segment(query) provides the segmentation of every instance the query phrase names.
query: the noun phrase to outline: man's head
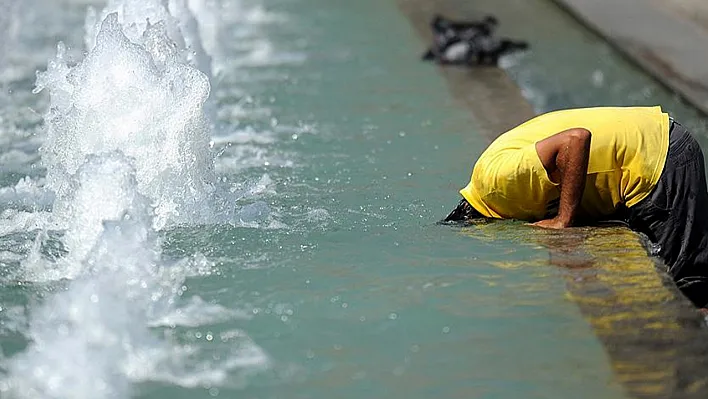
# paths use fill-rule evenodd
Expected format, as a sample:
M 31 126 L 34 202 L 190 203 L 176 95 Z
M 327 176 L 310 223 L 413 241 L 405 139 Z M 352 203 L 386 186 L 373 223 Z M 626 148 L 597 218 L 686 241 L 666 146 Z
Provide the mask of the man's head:
M 484 216 L 471 206 L 467 200 L 463 198 L 459 203 L 455 209 L 442 221 L 445 222 L 457 222 L 471 220 L 469 219 L 481 218 Z

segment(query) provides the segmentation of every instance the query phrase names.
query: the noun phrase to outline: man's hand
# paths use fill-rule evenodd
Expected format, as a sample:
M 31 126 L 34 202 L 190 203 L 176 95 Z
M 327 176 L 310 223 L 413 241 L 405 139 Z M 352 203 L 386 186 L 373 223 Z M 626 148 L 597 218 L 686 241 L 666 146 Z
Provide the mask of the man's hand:
M 571 226 L 571 222 L 562 220 L 557 217 L 556 218 L 543 220 L 530 224 L 537 227 L 551 229 L 563 229 Z

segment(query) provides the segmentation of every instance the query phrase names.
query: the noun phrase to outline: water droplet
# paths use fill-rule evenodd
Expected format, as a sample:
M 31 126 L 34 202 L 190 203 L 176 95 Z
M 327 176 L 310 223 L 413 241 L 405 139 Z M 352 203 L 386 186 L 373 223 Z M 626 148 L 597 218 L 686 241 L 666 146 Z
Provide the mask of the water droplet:
M 598 87 L 602 86 L 604 82 L 604 73 L 600 70 L 595 70 L 592 75 L 592 81 L 595 86 Z
M 395 320 L 399 317 L 398 316 L 395 312 L 393 312 L 389 314 L 388 318 L 391 320 Z
M 366 372 L 362 371 L 358 371 L 352 375 L 352 380 L 358 380 L 362 379 L 366 377 Z
M 57 328 L 58 335 L 59 334 L 65 336 L 66 336 L 69 334 L 69 330 L 67 326 L 63 324 Z
M 218 388 L 213 387 L 208 390 L 210 396 L 215 397 L 219 395 L 219 391 Z
M 445 335 L 446 334 L 450 332 L 450 327 L 446 326 L 444 327 L 443 327 L 442 331 Z

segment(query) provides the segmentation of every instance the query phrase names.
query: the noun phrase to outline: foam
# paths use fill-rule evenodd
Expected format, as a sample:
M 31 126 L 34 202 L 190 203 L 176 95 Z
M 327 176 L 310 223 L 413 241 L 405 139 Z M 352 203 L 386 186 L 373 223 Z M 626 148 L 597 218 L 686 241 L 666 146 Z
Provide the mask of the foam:
M 0 215 L 0 236 L 5 236 L 15 233 L 26 232 L 30 232 L 46 228 L 50 225 L 51 213 L 47 212 L 30 212 L 13 209 L 5 209 Z
M 131 398 L 135 382 L 156 381 L 187 387 L 230 385 L 269 365 L 268 356 L 244 333 L 229 337 L 229 351 L 212 352 L 197 344 L 181 344 L 166 331 L 159 335 L 161 328 L 175 325 L 194 327 L 249 317 L 243 312 L 193 298 L 184 305 L 181 298 L 188 276 L 212 274 L 215 265 L 202 255 L 170 262 L 162 256 L 159 230 L 181 224 L 212 223 L 230 217 L 255 223 L 271 214 L 266 204 L 257 202 L 230 214 L 220 213 L 220 203 L 227 199 L 219 197 L 209 140 L 211 123 L 203 112 L 210 88 L 208 75 L 200 71 L 197 28 L 184 1 L 133 1 L 112 1 L 101 14 L 92 14 L 98 23 L 87 23 L 88 54 L 80 63 L 69 63 L 66 47 L 60 44 L 46 71 L 38 74 L 36 91 L 49 90 L 50 104 L 45 120 L 47 132 L 41 155 L 47 174 L 44 188 L 55 195 L 51 213 L 6 211 L 3 215 L 15 231 L 39 230 L 21 267 L 28 281 L 72 280 L 67 287 L 34 307 L 23 330 L 30 343 L 24 351 L 0 362 L 5 375 L 0 381 L 1 398 L 84 399 Z M 59 229 L 64 252 L 58 259 L 49 259 L 41 249 Z M 27 179 L 4 193 L 20 198 L 39 186 Z M 266 192 L 273 183 L 266 175 L 242 195 Z
M 150 321 L 150 326 L 155 327 L 168 327 L 173 328 L 177 326 L 190 327 L 197 327 L 203 325 L 214 324 L 234 319 L 244 320 L 248 320 L 252 317 L 245 311 L 237 311 L 226 308 L 220 305 L 207 303 L 197 296 L 195 296 L 185 305 L 166 314 L 155 320 Z
M 272 131 L 257 131 L 251 127 L 240 130 L 238 130 L 225 134 L 212 137 L 212 145 L 223 145 L 240 144 L 253 143 L 262 145 L 276 143 L 276 138 Z
M 25 306 L 4 306 L 0 308 L 0 313 L 2 317 L 0 325 L 0 334 L 4 335 L 11 334 L 23 333 L 27 331 L 27 324 L 28 324 Z
M 12 397 L 63 398 L 98 398 L 127 397 L 130 386 L 120 374 L 120 366 L 130 348 L 144 344 L 151 339 L 142 322 L 147 316 L 141 311 L 150 297 L 140 292 L 157 283 L 150 275 L 158 256 L 159 247 L 156 239 L 149 229 L 149 208 L 147 198 L 136 195 L 127 206 L 119 222 L 107 222 L 93 250 L 84 262 L 77 262 L 76 269 L 92 272 L 90 277 L 75 281 L 66 291 L 55 295 L 30 317 L 30 330 L 31 344 L 27 350 L 12 359 L 7 366 L 11 376 L 1 388 Z M 116 168 L 130 169 L 124 159 L 116 155 L 106 160 L 93 160 L 91 166 L 105 169 Z M 96 175 L 93 180 L 100 180 L 106 176 Z M 96 183 L 88 181 L 89 187 Z
M 104 230 L 103 221 L 110 220 L 118 220 L 134 207 L 140 206 L 139 213 L 145 213 L 149 207 L 149 200 L 143 199 L 137 189 L 138 185 L 135 176 L 135 171 L 129 160 L 120 152 L 114 152 L 109 154 L 88 156 L 84 164 L 78 169 L 54 204 L 53 215 L 58 224 L 65 227 L 65 233 L 62 240 L 69 255 L 61 260 L 63 264 L 78 265 L 95 245 L 97 239 Z M 77 276 L 77 271 L 64 274 L 65 279 Z
M 0 37 L 4 38 L 0 42 L 0 71 L 4 70 L 6 54 L 10 53 L 11 48 L 10 47 L 17 35 L 19 24 L 17 24 L 17 13 L 19 6 L 19 2 L 11 0 L 0 0 L 0 8 L 3 12 L 0 15 Z
M 0 206 L 5 207 L 10 207 L 16 210 L 19 209 L 46 210 L 50 209 L 54 201 L 54 195 L 43 188 L 43 179 L 36 180 L 29 177 L 24 177 L 15 186 L 9 187 L 4 187 L 0 188 Z
M 214 58 L 214 70 L 224 74 L 232 74 L 235 68 L 244 68 L 290 64 L 300 64 L 307 58 L 303 53 L 287 51 L 281 49 L 275 50 L 272 42 L 265 38 L 264 31 L 272 25 L 285 23 L 289 20 L 286 15 L 268 10 L 263 5 L 239 1 L 222 2 L 214 5 L 214 0 L 190 0 L 190 6 L 195 3 L 192 7 L 195 12 L 197 20 L 201 22 L 203 37 L 207 37 L 209 52 Z M 230 28 L 229 36 L 230 40 L 222 39 L 218 31 L 210 26 L 215 12 L 219 13 L 221 24 Z M 230 54 L 235 52 L 246 53 L 238 57 L 224 57 L 224 53 Z
M 328 211 L 325 209 L 318 208 L 308 211 L 306 216 L 308 221 L 315 222 L 325 222 L 331 220 L 332 218 Z
M 140 215 L 130 212 L 121 221 L 108 223 L 97 245 L 84 263 L 95 272 L 90 278 L 78 279 L 65 291 L 53 296 L 38 312 L 34 312 L 29 323 L 32 343 L 27 350 L 11 359 L 6 366 L 12 376 L 0 385 L 0 393 L 13 398 L 126 398 L 131 396 L 132 383 L 143 381 L 163 381 L 183 386 L 194 387 L 205 383 L 224 384 L 232 371 L 244 367 L 265 366 L 267 359 L 263 352 L 246 338 L 240 340 L 245 351 L 222 356 L 222 360 L 199 360 L 201 351 L 193 346 L 178 345 L 169 341 L 159 340 L 150 332 L 151 318 L 158 314 L 164 315 L 163 320 L 181 312 L 174 309 L 180 281 L 165 279 L 159 272 L 159 247 L 154 236 Z M 226 319 L 223 308 L 210 307 L 209 320 Z M 198 303 L 186 307 L 181 313 L 197 312 Z M 192 325 L 200 324 L 191 319 Z
M 239 67 L 258 67 L 269 66 L 292 65 L 299 65 L 304 63 L 308 59 L 304 53 L 291 51 L 276 51 L 272 43 L 266 40 L 262 40 L 249 46 L 247 55 L 236 60 L 232 61 L 231 65 Z
M 234 146 L 227 146 L 218 159 L 217 167 L 217 171 L 221 173 L 235 173 L 253 168 L 271 167 L 290 168 L 295 166 L 294 158 L 295 154 L 289 152 L 281 153 L 277 152 L 275 153 L 268 147 L 249 144 L 242 144 Z
M 15 398 L 130 398 L 133 383 L 143 381 L 159 381 L 190 387 L 206 384 L 224 384 L 239 369 L 249 372 L 268 366 L 268 357 L 246 337 L 240 340 L 241 349 L 216 360 L 202 355 L 199 348 L 158 339 L 149 328 L 164 325 L 186 325 L 193 326 L 245 317 L 245 313 L 233 311 L 194 298 L 184 306 L 178 306 L 185 278 L 192 270 L 180 267 L 184 262 L 169 264 L 162 260 L 160 239 L 151 227 L 154 215 L 148 198 L 138 193 L 138 185 L 129 159 L 118 152 L 107 155 L 92 157 L 78 171 L 71 203 L 86 204 L 96 201 L 110 205 L 101 216 L 92 215 L 70 227 L 64 238 L 70 254 L 61 263 L 73 263 L 75 279 L 66 290 L 51 297 L 39 310 L 32 313 L 29 323 L 30 345 L 25 351 L 4 363 L 9 376 L 0 383 L 0 394 Z M 115 221 L 104 220 L 91 248 L 85 249 L 86 237 L 72 242 L 71 237 L 93 236 L 94 230 L 81 230 L 81 226 L 93 226 L 100 217 L 109 218 L 117 214 Z M 204 267 L 203 258 L 196 258 L 194 263 Z M 116 191 L 122 193 L 120 198 L 113 198 Z M 66 210 L 77 217 L 76 210 Z
M 168 32 L 162 23 L 148 26 L 141 37 L 146 47 L 130 42 L 123 33 L 116 13 L 107 16 L 96 39 L 96 45 L 83 62 L 73 67 L 67 66 L 64 47 L 59 45 L 56 59 L 49 63 L 47 72 L 38 74 L 36 92 L 48 89 L 51 96 L 50 112 L 45 116 L 48 126 L 46 143 L 42 148 L 42 158 L 47 168 L 47 187 L 63 197 L 68 188 L 66 184 L 88 156 L 119 150 L 133 159 L 139 191 L 148 196 L 156 209 L 155 227 L 159 229 L 175 224 L 203 222 L 212 218 L 215 175 L 209 145 L 209 126 L 202 108 L 209 94 L 209 83 L 205 74 L 181 62 L 177 52 L 169 40 Z
M 99 14 L 93 7 L 89 7 L 85 23 L 85 45 L 88 50 L 93 49 L 97 43 L 97 37 L 100 32 L 102 22 L 111 14 L 115 13 L 124 33 L 131 42 L 141 44 L 145 41 L 145 34 L 151 25 L 161 23 L 164 27 L 165 33 L 177 51 L 182 60 L 209 76 L 212 75 L 211 58 L 204 50 L 200 36 L 199 25 L 186 0 L 109 0 L 107 4 Z
M 220 42 L 220 23 L 221 7 L 216 0 L 188 0 L 187 5 L 193 17 L 196 21 L 196 24 L 203 48 L 207 55 L 211 58 L 215 58 L 222 57 L 222 52 Z M 212 74 L 216 75 L 219 72 L 212 63 Z

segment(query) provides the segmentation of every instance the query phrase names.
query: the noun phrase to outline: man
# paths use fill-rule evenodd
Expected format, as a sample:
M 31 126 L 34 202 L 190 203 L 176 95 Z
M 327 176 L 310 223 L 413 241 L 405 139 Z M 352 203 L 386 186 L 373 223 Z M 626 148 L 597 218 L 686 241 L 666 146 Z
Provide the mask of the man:
M 659 246 L 658 254 L 668 266 L 668 271 L 682 292 L 698 307 L 705 308 L 708 303 L 708 195 L 702 150 L 692 134 L 658 107 L 605 107 L 563 110 L 541 115 L 499 136 L 480 157 L 474 167 L 470 183 L 460 191 L 463 199 L 455 210 L 446 217 L 446 221 L 464 220 L 479 217 L 526 220 L 539 227 L 558 229 L 605 220 L 623 220 L 631 228 L 646 235 Z

